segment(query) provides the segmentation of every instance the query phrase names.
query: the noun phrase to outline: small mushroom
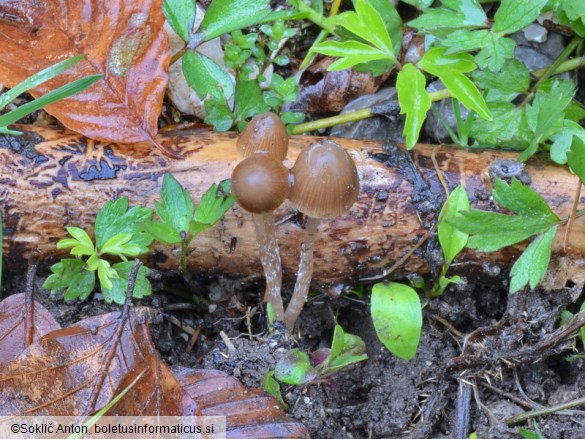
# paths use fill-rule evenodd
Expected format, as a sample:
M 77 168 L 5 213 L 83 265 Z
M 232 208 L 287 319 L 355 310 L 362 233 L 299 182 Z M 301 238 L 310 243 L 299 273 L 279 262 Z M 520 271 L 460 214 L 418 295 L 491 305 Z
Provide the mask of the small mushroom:
M 278 160 L 266 153 L 257 153 L 245 159 L 237 165 L 232 174 L 232 190 L 237 202 L 244 210 L 253 213 L 257 242 L 259 247 L 260 257 L 266 280 L 266 291 L 265 300 L 273 306 L 275 320 L 283 320 L 283 304 L 281 294 L 282 272 L 281 261 L 278 244 L 276 240 L 275 221 L 273 212 L 287 198 L 289 191 L 289 173 L 287 168 Z
M 271 112 L 267 112 L 256 116 L 251 120 L 239 137 L 236 144 L 238 152 L 245 157 L 249 157 L 256 153 L 267 153 L 282 162 L 286 157 L 288 148 L 288 134 L 285 126 L 277 115 Z
M 296 283 L 292 297 L 284 315 L 284 321 L 288 329 L 292 330 L 297 319 L 306 301 L 313 272 L 313 249 L 320 219 L 339 216 L 348 211 L 355 201 L 359 192 L 359 180 L 355 164 L 344 148 L 329 139 L 314 144 L 300 153 L 291 171 L 291 187 L 289 198 L 293 206 L 306 215 L 307 219 L 301 249 L 299 266 Z

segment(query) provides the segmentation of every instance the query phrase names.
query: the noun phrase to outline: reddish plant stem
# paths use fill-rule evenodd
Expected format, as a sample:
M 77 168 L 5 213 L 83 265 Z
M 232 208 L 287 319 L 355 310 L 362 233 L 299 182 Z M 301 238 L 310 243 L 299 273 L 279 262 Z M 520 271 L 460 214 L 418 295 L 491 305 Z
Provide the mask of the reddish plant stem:
M 262 264 L 266 281 L 266 290 L 263 301 L 271 304 L 274 312 L 274 317 L 276 321 L 282 321 L 284 313 L 281 293 L 282 273 L 282 264 L 278 244 L 276 240 L 276 232 L 273 212 L 253 215 L 256 233 L 257 242 L 259 247 L 261 264 Z
M 299 267 L 297 274 L 297 278 L 292 296 L 284 315 L 284 321 L 289 331 L 291 331 L 305 304 L 306 303 L 313 272 L 313 251 L 315 239 L 320 221 L 318 218 L 308 217 L 307 218 L 301 249 Z

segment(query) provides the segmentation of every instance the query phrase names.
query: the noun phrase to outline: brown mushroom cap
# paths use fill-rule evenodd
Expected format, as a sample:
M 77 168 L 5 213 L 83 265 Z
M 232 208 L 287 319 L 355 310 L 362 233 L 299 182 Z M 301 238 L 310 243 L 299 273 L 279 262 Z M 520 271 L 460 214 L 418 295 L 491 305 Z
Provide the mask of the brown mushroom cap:
M 293 181 L 291 187 L 289 198 L 292 204 L 299 210 L 309 216 L 317 218 L 323 218 L 339 216 L 348 211 L 355 201 L 359 192 L 359 180 L 355 163 L 343 147 L 330 140 L 324 140 L 314 144 L 300 153 L 291 171 Z
M 266 153 L 259 153 L 243 160 L 237 165 L 232 174 L 232 191 L 237 201 L 243 209 L 249 212 L 258 214 L 270 212 L 280 206 L 287 197 L 289 192 L 289 174 L 288 170 L 282 163 Z
M 256 153 L 268 153 L 278 160 L 283 161 L 286 157 L 288 150 L 288 134 L 284 125 L 279 117 L 275 113 L 269 112 L 255 116 L 240 135 L 236 144 L 238 152 L 245 157 L 249 157 Z

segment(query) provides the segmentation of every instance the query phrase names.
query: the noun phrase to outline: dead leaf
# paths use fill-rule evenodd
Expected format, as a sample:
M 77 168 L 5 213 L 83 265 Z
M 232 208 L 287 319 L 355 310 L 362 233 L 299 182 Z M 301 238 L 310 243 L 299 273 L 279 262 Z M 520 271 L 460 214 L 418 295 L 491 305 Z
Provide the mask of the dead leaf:
M 11 353 L 10 357 L 0 358 L 0 416 L 18 415 L 85 416 L 92 414 L 104 406 L 138 377 L 138 381 L 116 405 L 108 411 L 108 415 L 180 416 L 201 415 L 227 416 L 228 438 L 270 437 L 309 438 L 304 424 L 286 417 L 276 400 L 258 389 L 247 389 L 234 378 L 219 371 L 182 368 L 175 374 L 161 362 L 152 342 L 148 329 L 148 322 L 154 311 L 148 308 L 132 308 L 125 316 L 123 312 L 115 312 L 85 319 L 70 327 L 61 329 L 52 319 L 46 309 L 36 302 L 34 319 L 37 336 L 32 344 L 23 349 L 24 329 L 20 322 L 24 313 L 24 294 L 12 296 L 0 303 L 0 355 Z M 42 331 L 58 326 L 41 337 Z
M 362 73 L 349 69 L 327 72 L 327 68 L 335 59 L 327 56 L 302 73 L 300 80 L 300 92 L 296 101 L 291 105 L 291 110 L 312 113 L 340 112 L 350 101 L 360 96 L 376 92 L 391 72 L 388 72 L 378 77 L 374 77 L 371 73 Z
M 32 90 L 31 94 L 36 97 L 74 80 L 88 75 L 105 73 L 106 77 L 83 92 L 49 106 L 45 109 L 71 129 L 96 140 L 130 143 L 145 141 L 153 142 L 157 131 L 157 123 L 167 82 L 170 53 L 168 39 L 163 27 L 165 21 L 161 0 L 116 1 L 112 0 L 0 0 L 0 41 L 3 53 L 0 65 L 0 82 L 11 87 L 37 72 L 61 60 L 80 54 L 86 54 L 87 58 L 64 73 Z

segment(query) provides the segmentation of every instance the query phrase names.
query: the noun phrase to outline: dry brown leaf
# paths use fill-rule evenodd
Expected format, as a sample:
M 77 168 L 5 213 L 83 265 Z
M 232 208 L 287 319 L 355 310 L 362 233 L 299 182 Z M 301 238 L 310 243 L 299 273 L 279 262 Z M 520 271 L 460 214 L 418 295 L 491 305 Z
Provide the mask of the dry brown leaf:
M 108 411 L 108 415 L 158 415 L 169 416 L 212 415 L 227 417 L 228 438 L 268 437 L 308 438 L 308 433 L 302 423 L 287 418 L 275 399 L 256 389 L 247 389 L 234 378 L 220 371 L 181 368 L 175 375 L 160 360 L 151 340 L 148 328 L 148 321 L 154 311 L 142 308 L 90 317 L 68 328 L 61 329 L 40 304 L 35 303 L 35 327 L 39 336 L 44 330 L 57 326 L 52 331 L 36 338 L 32 344 L 23 349 L 24 329 L 20 321 L 24 312 L 24 294 L 12 296 L 0 303 L 0 354 L 15 351 L 12 362 L 5 361 L 0 369 L 0 415 L 19 415 L 86 416 L 102 408 L 138 377 L 137 381 L 124 397 Z
M 157 123 L 167 82 L 170 53 L 168 39 L 163 27 L 165 21 L 161 0 L 122 1 L 118 0 L 0 0 L 0 42 L 2 46 L 2 61 L 0 65 L 0 82 L 11 87 L 37 72 L 57 62 L 79 54 L 86 54 L 87 58 L 56 78 L 37 87 L 30 92 L 36 97 L 83 76 L 104 73 L 106 77 L 85 91 L 69 98 L 50 105 L 45 108 L 69 128 L 97 140 L 130 143 L 145 141 L 153 142 L 157 131 Z
M 0 302 L 0 370 L 4 370 L 7 366 L 25 350 L 27 346 L 25 332 L 25 321 L 26 315 L 24 294 L 16 294 L 8 297 L 4 300 Z M 35 302 L 34 307 L 33 320 L 32 324 L 33 328 L 33 341 L 37 340 L 44 335 L 55 330 L 60 329 L 60 327 L 51 314 L 41 305 Z
M 388 76 L 390 72 L 376 78 L 370 73 L 363 73 L 349 69 L 327 72 L 327 68 L 335 59 L 327 56 L 302 73 L 300 80 L 300 94 L 290 108 L 294 111 L 316 113 L 339 112 L 352 100 L 363 95 L 375 93 Z

